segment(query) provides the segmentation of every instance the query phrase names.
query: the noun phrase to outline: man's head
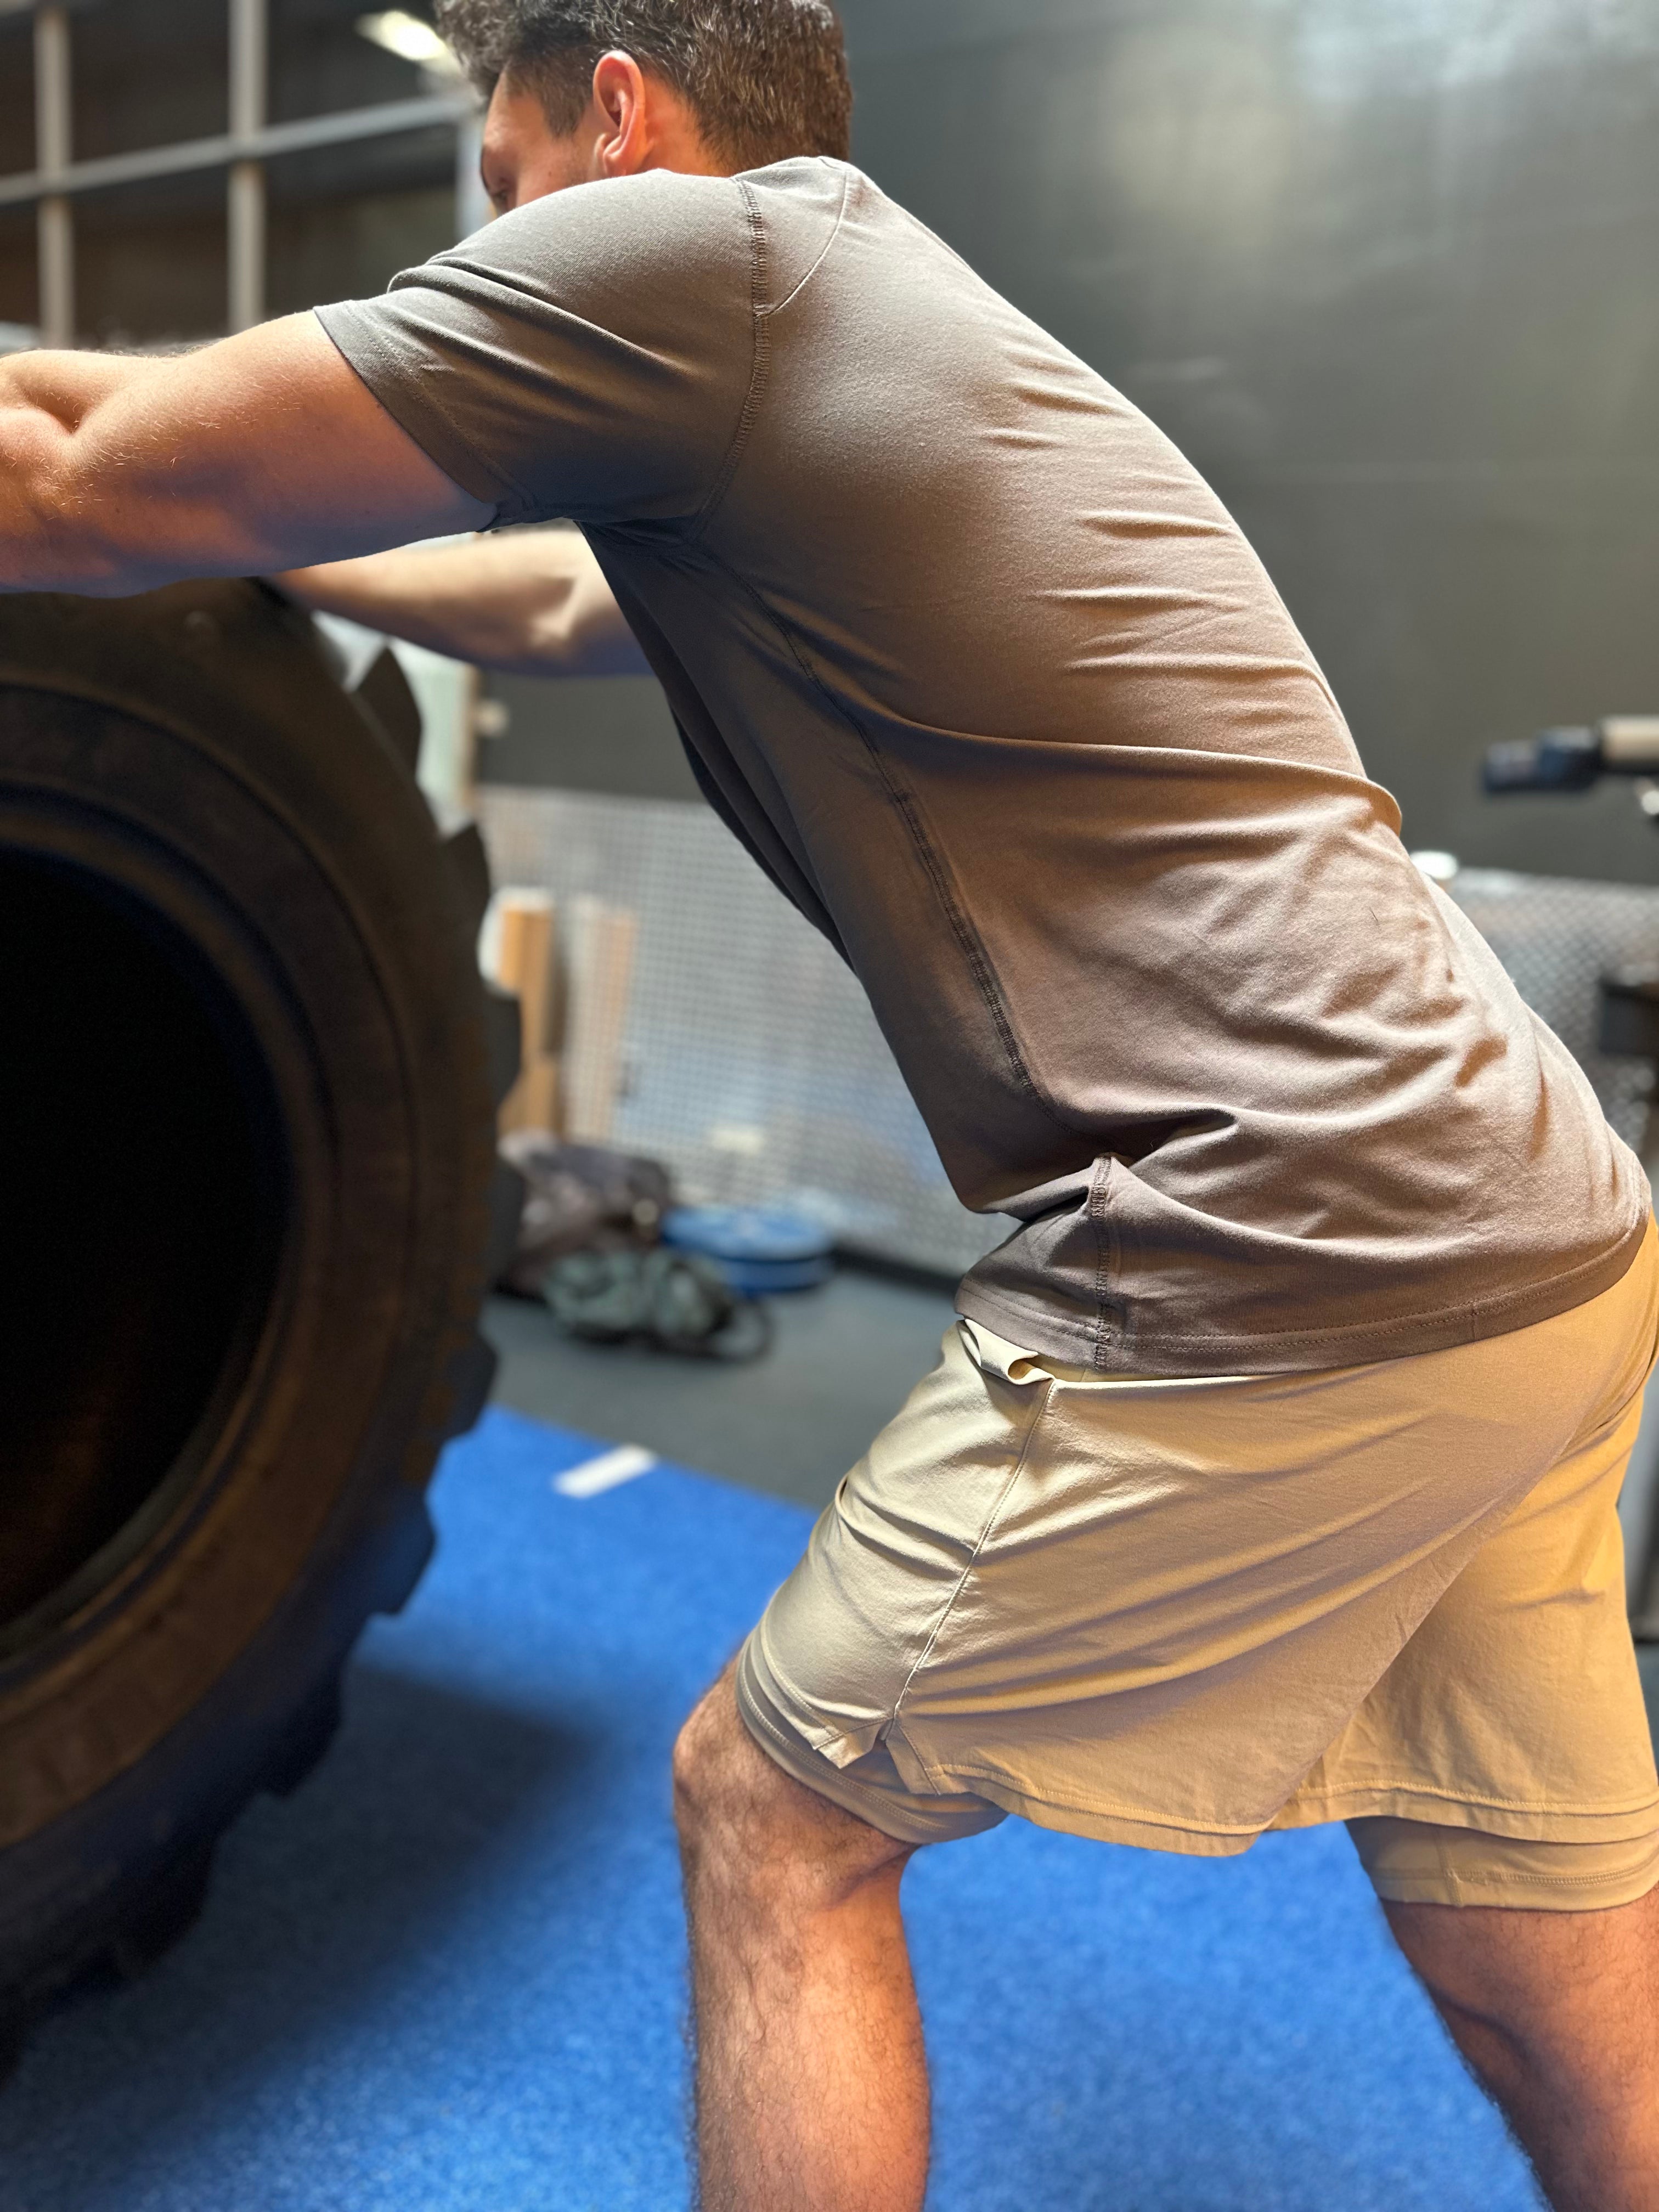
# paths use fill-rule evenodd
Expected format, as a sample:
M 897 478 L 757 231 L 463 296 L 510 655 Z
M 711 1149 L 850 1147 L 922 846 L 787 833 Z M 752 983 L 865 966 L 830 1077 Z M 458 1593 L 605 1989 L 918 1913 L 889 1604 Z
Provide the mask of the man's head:
M 434 0 L 438 27 L 490 104 L 484 147 L 484 183 L 499 210 L 577 183 L 656 167 L 726 175 L 799 155 L 848 156 L 852 100 L 840 23 L 827 0 Z

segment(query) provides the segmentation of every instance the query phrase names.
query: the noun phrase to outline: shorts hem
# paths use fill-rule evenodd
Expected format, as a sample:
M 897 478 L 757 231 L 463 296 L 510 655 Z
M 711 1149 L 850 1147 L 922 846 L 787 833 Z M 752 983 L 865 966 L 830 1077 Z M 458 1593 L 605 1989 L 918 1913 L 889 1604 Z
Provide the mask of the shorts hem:
M 888 1753 L 902 1766 L 911 1799 L 930 1794 L 939 1801 L 936 1814 L 860 1781 L 835 1759 L 835 1748 L 860 1749 L 816 1716 L 804 1695 L 760 1649 L 763 1622 L 745 1644 L 736 1677 L 739 1710 L 757 1741 L 798 1780 L 898 1840 L 921 1844 L 955 1839 L 996 1824 L 977 1817 L 983 1805 L 1057 1833 L 1179 1856 L 1217 1858 L 1243 1855 L 1265 1834 L 1387 1816 L 1521 1841 L 1554 1844 L 1638 1842 L 1659 1831 L 1659 1792 L 1632 1803 L 1596 1808 L 1505 1804 L 1425 1785 L 1383 1781 L 1289 1800 L 1262 1823 L 1200 1826 L 1164 1818 L 1149 1808 L 1072 1803 L 1023 1789 L 1001 1771 L 928 1761 L 907 1732 L 902 1710 L 887 1723 Z
M 971 1786 L 973 1794 L 1034 1826 L 1089 1840 L 1151 1850 L 1185 1856 L 1223 1857 L 1241 1856 L 1252 1848 L 1264 1831 L 1253 1828 L 1237 1830 L 1188 1828 L 1129 1814 L 1074 1808 L 1051 1799 L 1040 1799 L 1013 1788 L 1000 1778 L 963 1771 L 957 1778 Z
M 1367 1871 L 1377 1899 L 1389 1904 L 1438 1905 L 1450 1908 L 1540 1911 L 1568 1913 L 1616 1910 L 1638 1902 L 1659 1886 L 1659 1851 L 1656 1853 L 1640 1871 L 1622 1876 L 1542 1877 L 1517 1873 L 1510 1877 L 1499 1874 L 1478 1881 L 1426 1876 L 1392 1877 Z
M 1598 1811 L 1506 1808 L 1400 1788 L 1349 1791 L 1318 1805 L 1292 1802 L 1261 1825 L 1200 1826 L 1164 1820 L 1146 1809 L 1072 1805 L 1056 1797 L 1039 1797 L 1014 1785 L 1002 1774 L 965 1766 L 942 1768 L 920 1760 L 907 1741 L 911 1761 L 941 1799 L 967 1792 L 1036 1826 L 1088 1839 L 1192 1856 L 1242 1856 L 1265 1834 L 1376 1817 L 1401 1818 L 1518 1841 L 1571 1844 L 1638 1842 L 1659 1832 L 1659 1796 L 1638 1807 Z
M 922 1847 L 959 1839 L 1000 1825 L 1005 1815 L 998 1809 L 986 1818 L 984 1808 L 970 1813 L 959 1797 L 960 1812 L 954 1815 L 945 1808 L 951 1801 L 945 1799 L 937 1816 L 897 1805 L 888 1794 L 863 1785 L 771 1718 L 745 1680 L 750 1655 L 746 1649 L 734 1680 L 738 1715 L 762 1751 L 794 1780 L 897 1842 Z

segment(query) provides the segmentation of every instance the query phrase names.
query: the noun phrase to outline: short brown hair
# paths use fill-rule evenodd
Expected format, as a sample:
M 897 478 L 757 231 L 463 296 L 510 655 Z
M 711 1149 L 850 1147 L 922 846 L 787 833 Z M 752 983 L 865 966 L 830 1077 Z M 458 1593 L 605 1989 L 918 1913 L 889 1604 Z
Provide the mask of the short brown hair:
M 504 75 L 538 95 L 554 132 L 562 137 L 576 128 L 589 100 L 594 70 L 605 52 L 621 50 L 678 93 L 695 115 L 711 153 L 741 170 L 805 155 L 848 159 L 850 150 L 852 94 L 840 21 L 827 0 L 434 0 L 437 27 L 486 96 Z

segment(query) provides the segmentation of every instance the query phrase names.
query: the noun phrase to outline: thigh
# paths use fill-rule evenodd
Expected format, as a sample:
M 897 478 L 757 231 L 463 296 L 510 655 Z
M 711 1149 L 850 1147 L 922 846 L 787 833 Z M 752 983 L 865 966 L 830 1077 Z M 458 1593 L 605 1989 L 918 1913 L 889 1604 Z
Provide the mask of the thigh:
M 1538 2051 L 1551 2047 L 1583 2051 L 1612 2082 L 1622 2069 L 1620 2061 L 1638 2056 L 1648 2069 L 1659 2055 L 1659 1888 L 1620 1908 L 1563 1913 L 1523 1910 L 1449 1910 L 1431 1905 L 1389 1905 L 1389 1926 L 1406 1956 L 1444 2012 L 1505 2029 Z
M 904 1844 L 792 1776 L 782 1762 L 767 1756 L 739 1710 L 733 1667 L 727 1669 L 689 1718 L 675 1747 L 675 1814 L 688 1866 L 724 1866 L 750 1886 L 776 1881 L 836 1893 L 902 1863 L 909 1854 Z

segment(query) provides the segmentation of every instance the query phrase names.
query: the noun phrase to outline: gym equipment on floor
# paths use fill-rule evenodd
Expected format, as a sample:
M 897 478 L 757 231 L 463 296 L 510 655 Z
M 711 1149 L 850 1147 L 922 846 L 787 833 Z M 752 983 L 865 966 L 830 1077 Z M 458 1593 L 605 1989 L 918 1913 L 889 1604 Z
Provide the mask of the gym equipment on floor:
M 663 1225 L 664 1241 L 673 1248 L 711 1260 L 738 1293 L 757 1297 L 817 1288 L 830 1279 L 834 1271 L 834 1239 L 819 1219 L 786 1206 L 702 1206 L 677 1208 L 667 1214 Z

